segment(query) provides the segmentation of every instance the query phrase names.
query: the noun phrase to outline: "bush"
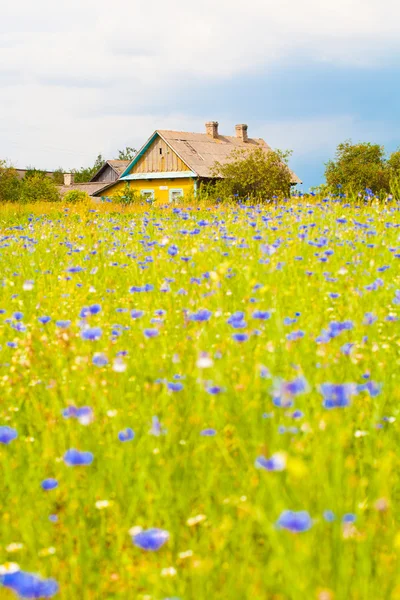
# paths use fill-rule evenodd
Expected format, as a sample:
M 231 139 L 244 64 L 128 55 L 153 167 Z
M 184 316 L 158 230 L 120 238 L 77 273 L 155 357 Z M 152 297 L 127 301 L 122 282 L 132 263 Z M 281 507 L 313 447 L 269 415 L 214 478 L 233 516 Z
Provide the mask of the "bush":
M 29 178 L 24 178 L 21 182 L 20 197 L 20 201 L 24 203 L 41 201 L 50 202 L 59 202 L 61 199 L 57 186 L 53 180 L 39 173 L 33 173 Z
M 112 197 L 112 201 L 118 203 L 125 205 L 130 205 L 135 203 L 139 203 L 143 201 L 143 199 L 137 191 L 130 188 L 129 182 L 126 182 L 123 191 L 115 193 Z
M 90 202 L 90 197 L 87 193 L 87 192 L 79 190 L 71 190 L 65 194 L 62 198 L 64 202 L 68 203 L 72 203 L 74 204 L 84 202 Z
M 378 144 L 364 143 L 352 144 L 351 139 L 338 145 L 336 152 L 335 159 L 330 161 L 326 165 L 325 176 L 327 185 L 330 191 L 334 193 L 339 189 L 348 194 L 356 195 L 361 192 L 364 192 L 367 188 L 377 195 L 389 192 L 391 175 L 388 161 L 386 160 L 384 148 Z
M 0 161 L 0 203 L 11 202 L 18 202 L 20 198 L 20 194 L 21 182 L 18 178 L 16 170 L 13 168 Z
M 237 149 L 232 152 L 226 164 L 215 163 L 212 173 L 217 180 L 215 186 L 215 194 L 223 199 L 231 197 L 242 199 L 251 198 L 262 200 L 268 200 L 275 196 L 281 197 L 290 195 L 290 191 L 292 175 L 287 164 L 291 152 L 273 151 L 266 153 L 261 147 L 253 150 Z

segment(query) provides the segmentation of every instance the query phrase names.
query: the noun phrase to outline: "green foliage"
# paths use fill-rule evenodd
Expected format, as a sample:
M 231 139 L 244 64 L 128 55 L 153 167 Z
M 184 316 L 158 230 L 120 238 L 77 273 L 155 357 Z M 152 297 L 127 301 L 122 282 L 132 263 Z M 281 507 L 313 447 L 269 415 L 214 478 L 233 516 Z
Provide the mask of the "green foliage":
M 63 185 L 64 181 L 64 172 L 62 168 L 60 166 L 58 169 L 54 171 L 53 176 L 53 181 L 58 185 Z
M 20 183 L 20 201 L 24 203 L 39 202 L 39 201 L 50 202 L 58 202 L 61 198 L 56 183 L 51 178 L 44 176 L 40 173 L 36 173 L 24 178 Z
M 90 197 L 87 193 L 87 192 L 80 190 L 72 190 L 63 195 L 63 199 L 62 197 L 63 202 L 70 204 L 74 204 L 82 202 L 88 202 L 90 201 Z
M 90 181 L 95 174 L 101 167 L 104 163 L 104 159 L 100 153 L 96 159 L 92 167 L 81 168 L 80 170 L 74 170 L 75 176 L 75 183 L 82 183 Z
M 118 160 L 129 160 L 129 161 L 133 159 L 137 152 L 135 148 L 127 146 L 126 146 L 124 150 L 118 150 Z
M 7 165 L 6 161 L 0 161 L 0 203 L 11 202 L 18 202 L 20 197 L 20 191 L 21 183 L 18 178 L 16 170 L 12 167 Z
M 140 203 L 142 199 L 138 191 L 134 190 L 130 188 L 129 182 L 126 182 L 123 191 L 119 191 L 115 193 L 112 197 L 112 201 L 118 203 L 125 205 L 130 205 L 136 203 Z
M 216 162 L 212 171 L 213 177 L 217 178 L 215 185 L 215 193 L 222 198 L 233 197 L 241 199 L 251 198 L 261 200 L 271 200 L 273 196 L 284 197 L 290 194 L 291 174 L 287 164 L 291 152 L 277 150 L 266 153 L 263 149 L 257 148 L 250 151 L 246 149 L 237 149 L 232 152 L 227 163 L 223 164 Z
M 360 192 L 364 192 L 366 188 L 370 189 L 376 194 L 388 193 L 390 189 L 390 181 L 391 175 L 389 165 L 389 161 L 386 160 L 384 148 L 378 144 L 366 143 L 353 144 L 350 139 L 338 145 L 336 152 L 335 159 L 331 160 L 326 163 L 325 175 L 327 185 L 330 191 L 334 193 L 340 188 L 347 194 L 357 194 Z

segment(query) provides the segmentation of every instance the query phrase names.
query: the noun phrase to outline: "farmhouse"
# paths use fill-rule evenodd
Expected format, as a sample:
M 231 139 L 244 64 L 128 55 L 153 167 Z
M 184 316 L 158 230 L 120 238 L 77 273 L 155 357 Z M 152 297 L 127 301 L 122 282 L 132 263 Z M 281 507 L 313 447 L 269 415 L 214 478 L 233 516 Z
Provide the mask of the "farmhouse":
M 122 193 L 127 183 L 130 188 L 140 193 L 144 198 L 172 202 L 181 197 L 186 193 L 195 192 L 200 181 L 206 181 L 212 179 L 213 175 L 212 170 L 216 161 L 222 164 L 229 162 L 231 153 L 235 149 L 249 149 L 262 148 L 266 153 L 272 150 L 262 138 L 248 138 L 248 128 L 246 124 L 235 125 L 235 136 L 221 135 L 218 131 L 218 123 L 213 121 L 205 123 L 205 133 L 193 133 L 163 130 L 156 130 L 139 151 L 123 172 L 118 180 L 110 183 L 94 192 L 93 196 L 104 197 L 111 196 L 117 193 Z M 297 176 L 292 172 L 292 184 L 301 183 Z

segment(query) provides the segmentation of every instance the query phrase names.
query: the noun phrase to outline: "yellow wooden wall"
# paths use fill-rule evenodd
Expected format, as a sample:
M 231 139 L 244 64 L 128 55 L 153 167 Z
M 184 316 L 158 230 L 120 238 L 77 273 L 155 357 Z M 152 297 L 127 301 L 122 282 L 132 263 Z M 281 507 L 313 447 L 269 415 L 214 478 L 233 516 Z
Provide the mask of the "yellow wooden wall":
M 189 171 L 190 170 L 186 165 L 165 142 L 158 135 L 152 144 L 145 153 L 138 161 L 130 172 L 131 173 L 171 172 Z
M 185 196 L 194 192 L 194 179 L 190 178 L 177 178 L 175 179 L 154 179 L 150 180 L 146 179 L 140 180 L 132 180 L 128 182 L 131 189 L 135 190 L 139 193 L 143 190 L 154 190 L 155 201 L 158 201 L 162 203 L 169 203 L 169 189 L 182 189 Z M 119 181 L 113 186 L 109 188 L 104 192 L 103 196 L 107 197 L 111 197 L 114 195 L 123 194 L 125 187 L 125 181 Z

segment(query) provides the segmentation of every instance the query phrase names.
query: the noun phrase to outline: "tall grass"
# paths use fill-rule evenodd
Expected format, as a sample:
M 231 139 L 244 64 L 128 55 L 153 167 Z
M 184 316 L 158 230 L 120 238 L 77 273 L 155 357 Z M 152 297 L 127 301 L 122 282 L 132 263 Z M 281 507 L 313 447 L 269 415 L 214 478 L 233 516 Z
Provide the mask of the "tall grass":
M 353 600 L 400 598 L 399 425 L 399 324 L 400 254 L 398 205 L 363 207 L 314 200 L 261 207 L 174 208 L 126 207 L 120 210 L 108 204 L 68 206 L 4 206 L 0 216 L 0 399 L 0 425 L 15 428 L 19 437 L 0 447 L 2 482 L 0 496 L 0 564 L 17 563 L 21 569 L 57 579 L 61 599 L 195 599 Z M 169 532 L 169 541 L 157 552 L 147 552 L 132 544 L 132 527 L 160 528 Z M 348 406 L 325 409 L 321 384 L 354 384 Z M 276 525 L 284 510 L 307 511 L 313 521 L 308 531 L 293 533 Z M 94 453 L 92 465 L 68 467 L 62 457 L 70 447 Z M 61 414 L 69 406 L 93 408 L 94 420 L 87 425 Z M 286 466 L 278 471 L 255 468 L 257 457 L 277 454 Z M 302 381 L 304 392 L 292 396 L 284 382 Z M 136 432 L 133 441 L 121 442 L 117 435 L 128 427 Z M 57 478 L 58 488 L 45 492 L 40 483 L 47 478 Z M 82 339 L 88 327 L 100 328 L 94 341 Z M 208 320 L 192 320 L 201 308 L 211 311 Z M 161 435 L 151 434 L 153 416 L 161 422 Z M 91 314 L 81 309 L 99 304 L 102 311 Z M 0 586 L 0 598 L 12 598 L 12 593 Z M 269 318 L 255 318 L 255 311 L 269 311 Z M 144 331 L 157 330 L 157 337 L 147 338 Z M 132 310 L 143 311 L 141 318 L 131 318 Z M 215 436 L 200 435 L 206 429 L 215 429 Z M 52 317 L 45 326 L 38 317 Z M 352 322 L 338 331 L 337 323 Z M 149 291 L 132 291 L 150 284 Z

